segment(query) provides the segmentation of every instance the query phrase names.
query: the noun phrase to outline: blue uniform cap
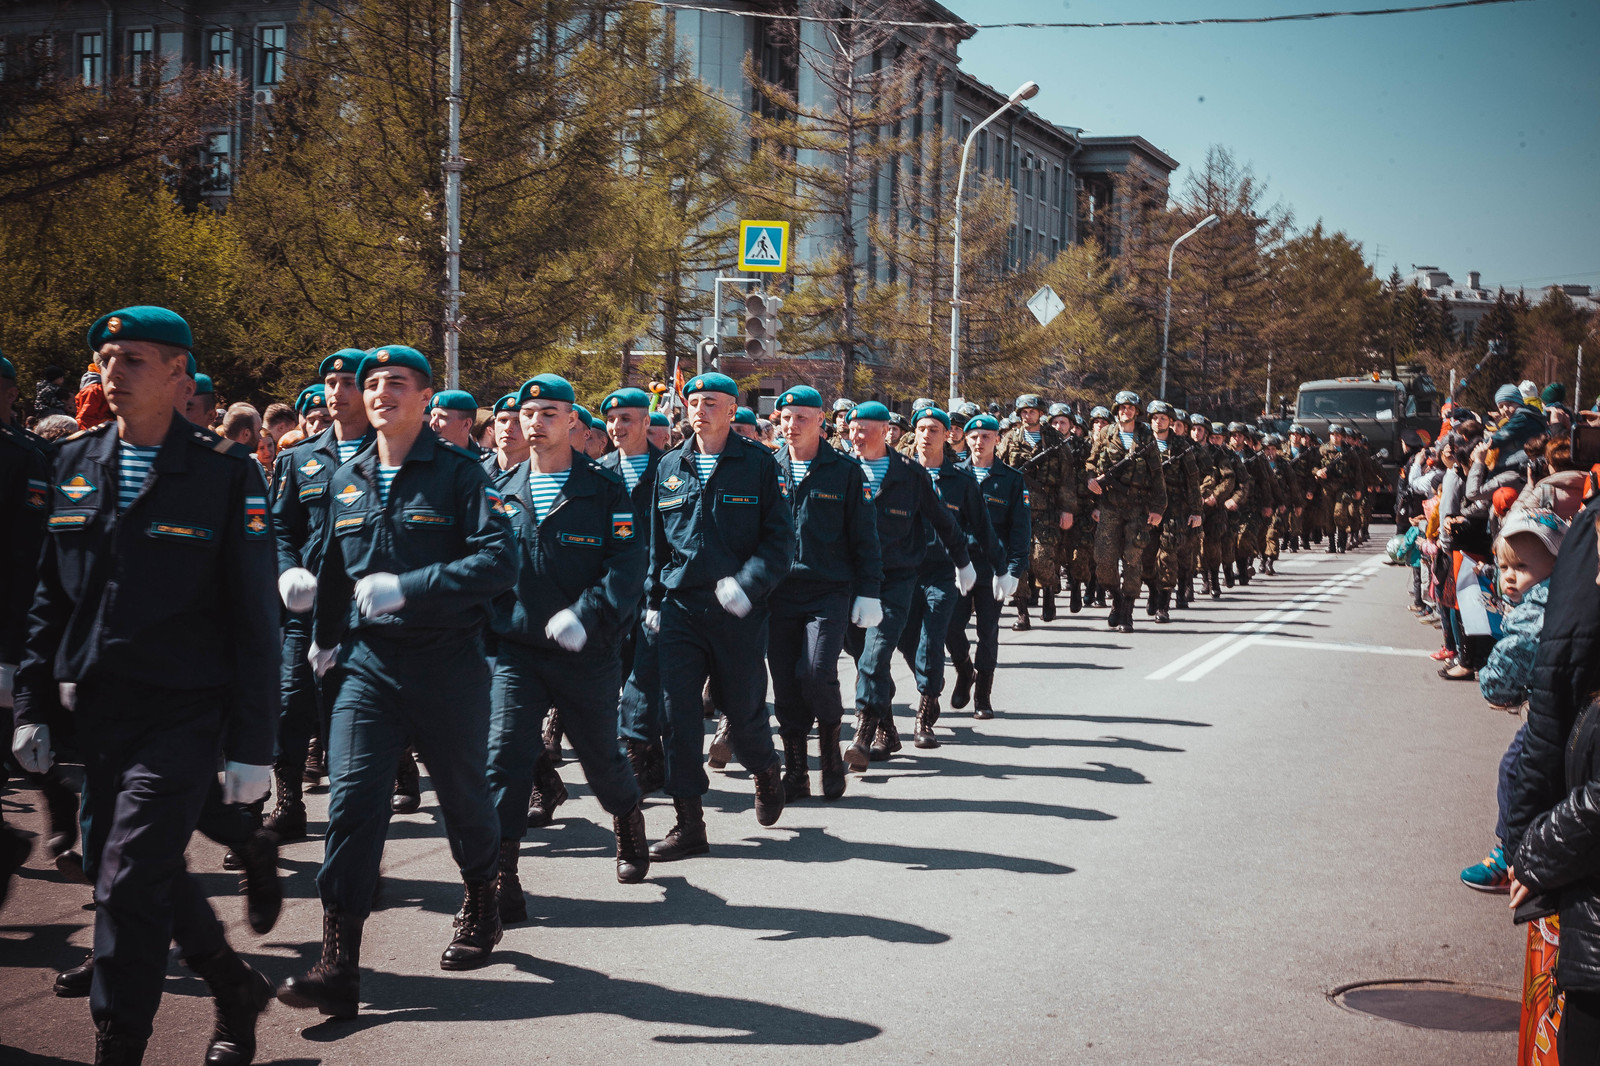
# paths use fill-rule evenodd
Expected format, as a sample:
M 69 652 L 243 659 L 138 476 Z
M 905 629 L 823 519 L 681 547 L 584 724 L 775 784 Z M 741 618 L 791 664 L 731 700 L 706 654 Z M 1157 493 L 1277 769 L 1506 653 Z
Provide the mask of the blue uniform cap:
M 968 420 L 964 428 L 967 433 L 977 430 L 990 430 L 998 432 L 1000 427 L 998 420 L 991 415 L 985 414 L 980 414 Z
M 685 398 L 698 392 L 718 392 L 737 398 L 738 394 L 738 384 L 729 376 L 719 373 L 707 373 L 694 376 L 685 387 L 683 394 Z
M 438 408 L 442 409 L 466 412 L 476 414 L 478 407 L 476 400 L 472 395 L 464 390 L 444 390 L 435 394 L 429 405 L 430 409 Z
M 916 422 L 919 423 L 923 420 L 932 419 L 940 422 L 942 426 L 948 430 L 951 424 L 949 414 L 936 406 L 926 406 L 915 413 Z
M 786 390 L 779 398 L 776 403 L 776 409 L 780 410 L 787 406 L 810 407 L 820 409 L 824 406 L 823 399 L 819 391 L 811 387 L 801 385 Z
M 517 403 L 518 393 L 508 393 L 496 401 L 492 410 L 496 414 L 503 412 L 518 412 L 521 406 Z
M 570 382 L 558 375 L 545 373 L 537 375 L 525 381 L 516 394 L 516 401 L 518 409 L 532 399 L 544 399 L 558 402 L 575 403 L 575 393 Z
M 876 401 L 867 401 L 851 409 L 849 417 L 851 421 L 859 420 L 888 422 L 890 413 L 883 403 Z
M 302 390 L 294 403 L 294 410 L 302 415 L 314 408 L 326 408 L 326 401 L 325 386 L 321 384 L 314 384 Z
M 103 344 L 114 341 L 142 341 L 168 344 L 187 350 L 193 349 L 193 338 L 189 324 L 180 315 L 166 308 L 146 305 L 140 305 L 121 309 L 102 316 L 93 323 L 88 332 L 88 345 L 96 353 Z
M 368 351 L 358 366 L 357 373 L 358 382 L 364 385 L 368 375 L 382 369 L 402 367 L 421 373 L 429 383 L 433 381 L 431 367 L 425 356 L 414 348 L 401 345 L 386 345 Z
M 593 415 L 581 404 L 573 403 L 573 409 L 587 428 L 593 429 L 597 427 L 597 421 Z M 603 422 L 599 425 L 603 426 Z
M 658 411 L 652 411 L 650 417 L 650 423 L 652 427 L 659 427 L 670 428 L 671 423 L 669 418 L 664 412 Z
M 215 393 L 213 381 L 209 375 L 202 373 L 196 373 L 193 377 L 195 384 L 195 395 L 211 395 Z
M 737 408 L 734 420 L 734 424 L 752 426 L 756 426 L 758 422 L 756 414 L 753 409 L 743 406 Z
M 335 352 L 324 359 L 319 366 L 317 377 L 322 378 L 334 373 L 344 373 L 355 374 L 367 353 L 361 349 L 347 348 Z
M 17 377 L 15 367 L 8 358 L 0 354 L 0 378 L 4 378 L 12 380 L 16 380 Z
M 650 396 L 644 390 L 632 387 L 618 389 L 607 395 L 600 405 L 601 414 L 608 414 L 614 410 L 621 408 L 635 408 L 648 410 L 650 406 Z

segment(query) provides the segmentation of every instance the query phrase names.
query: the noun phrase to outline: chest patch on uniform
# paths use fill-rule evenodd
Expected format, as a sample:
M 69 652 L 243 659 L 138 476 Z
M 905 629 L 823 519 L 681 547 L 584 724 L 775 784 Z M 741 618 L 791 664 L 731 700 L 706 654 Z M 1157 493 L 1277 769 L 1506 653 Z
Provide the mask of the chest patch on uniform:
M 86 479 L 83 475 L 79 474 L 60 484 L 58 489 L 66 498 L 75 503 L 81 502 L 96 491 L 97 487 Z
M 759 503 L 759 497 L 752 495 L 744 495 L 724 494 L 721 501 L 726 504 L 749 505 L 753 505 Z
M 673 496 L 659 499 L 657 503 L 658 509 L 662 510 L 666 510 L 674 508 L 682 504 L 687 496 Z
M 336 494 L 335 498 L 344 506 L 353 506 L 365 495 L 365 491 L 361 489 L 352 483 L 347 485 Z
M 1002 498 L 985 494 L 985 498 L 988 503 L 998 505 L 1003 505 L 1006 501 Z
M 207 528 L 190 525 L 173 523 L 153 522 L 148 529 L 148 534 L 153 537 L 160 537 L 187 540 L 210 541 L 213 536 L 213 531 Z
M 245 528 L 247 535 L 259 537 L 265 535 L 268 529 L 266 497 L 258 496 L 245 496 Z
M 909 511 L 901 509 L 892 508 L 888 508 L 888 513 L 893 516 L 900 517 L 905 517 L 909 516 Z
M 29 507 L 36 510 L 42 510 L 47 506 L 48 496 L 48 486 L 45 481 L 29 479 L 28 484 L 26 502 Z
M 523 507 L 512 499 L 508 499 L 502 502 L 506 516 L 514 518 L 523 513 Z
M 334 524 L 336 533 L 346 533 L 360 528 L 365 524 L 367 516 L 363 513 L 356 513 L 337 518 Z
M 811 498 L 815 499 L 831 501 L 839 501 L 843 498 L 838 494 L 816 491 L 810 494 Z
M 404 524 L 410 526 L 435 527 L 445 527 L 452 526 L 455 520 L 453 516 L 440 514 L 434 511 L 406 511 L 403 520 Z M 502 512 L 506 508 L 503 500 L 500 505 Z
M 298 500 L 302 502 L 312 499 L 319 498 L 325 494 L 327 490 L 327 484 L 313 484 L 300 487 L 298 494 Z
M 959 512 L 959 505 L 953 504 L 947 502 L 946 504 L 947 508 L 953 511 Z
M 669 491 L 675 491 L 682 487 L 686 482 L 676 474 L 672 474 L 666 480 L 662 482 L 662 486 Z
M 313 456 L 298 468 L 300 473 L 304 476 L 309 478 L 315 476 L 325 468 L 325 464 Z
M 47 520 L 47 527 L 52 530 L 57 531 L 81 529 L 87 525 L 90 516 L 86 514 L 51 514 Z
M 588 534 L 568 533 L 564 532 L 558 534 L 558 539 L 561 544 L 588 547 L 601 547 L 601 538 Z
M 613 513 L 611 517 L 612 527 L 611 537 L 616 540 L 632 540 L 634 533 L 634 516 L 630 513 Z
M 485 486 L 484 491 L 492 512 L 499 515 L 508 515 L 503 496 L 493 486 Z

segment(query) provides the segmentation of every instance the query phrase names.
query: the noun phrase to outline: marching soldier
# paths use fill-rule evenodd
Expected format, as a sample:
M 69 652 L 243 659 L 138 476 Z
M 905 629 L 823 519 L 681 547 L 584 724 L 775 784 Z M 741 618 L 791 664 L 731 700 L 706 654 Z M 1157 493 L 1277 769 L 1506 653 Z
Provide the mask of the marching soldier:
M 571 384 L 555 374 L 540 374 L 526 381 L 514 397 L 530 453 L 505 488 L 505 504 L 520 554 L 513 607 L 497 612 L 487 779 L 499 819 L 500 838 L 496 900 L 501 923 L 525 922 L 528 913 L 518 874 L 520 843 L 528 824 L 524 803 L 535 783 L 543 794 L 566 793 L 546 754 L 541 731 L 547 710 L 556 710 L 597 800 L 613 819 L 618 883 L 642 882 L 650 866 L 640 791 L 619 736 L 620 644 L 636 619 L 646 563 L 642 534 L 636 529 L 632 505 L 621 477 L 597 465 L 571 446 L 575 397 Z
M 1048 423 L 1064 437 L 1070 437 L 1074 435 L 1076 428 L 1075 416 L 1069 404 L 1061 403 L 1052 403 L 1048 410 Z
M 1146 408 L 1156 445 L 1160 453 L 1160 467 L 1164 479 L 1167 504 L 1161 524 L 1146 548 L 1144 566 L 1150 576 L 1151 602 L 1146 612 L 1154 614 L 1159 624 L 1170 622 L 1170 609 L 1175 588 L 1181 605 L 1184 588 L 1181 583 L 1184 542 L 1190 529 L 1200 527 L 1202 519 L 1199 489 L 1199 469 L 1186 435 L 1172 430 L 1176 422 L 1176 410 L 1163 401 L 1155 400 Z
M 1316 515 L 1320 484 L 1315 475 L 1318 457 L 1317 451 L 1310 446 L 1309 435 L 1303 425 L 1291 424 L 1287 460 L 1293 471 L 1299 493 L 1295 500 L 1300 514 L 1291 529 L 1291 540 L 1296 542 L 1296 550 L 1310 550 L 1311 536 L 1317 525 Z
M 1346 428 L 1341 423 L 1329 426 L 1329 442 L 1321 447 L 1321 466 L 1316 474 L 1331 505 L 1331 523 L 1328 533 L 1327 554 L 1342 553 L 1348 549 L 1355 532 L 1360 494 L 1360 468 L 1347 446 Z
M 462 908 L 439 966 L 446 971 L 485 966 L 502 933 L 494 893 L 501 833 L 485 777 L 491 681 L 482 634 L 494 599 L 512 588 L 517 553 L 502 495 L 490 484 L 477 456 L 442 440 L 427 428 L 433 376 L 427 359 L 413 348 L 391 345 L 373 349 L 356 371 L 376 440 L 335 472 L 331 482 L 330 532 L 318 577 L 310 659 L 319 675 L 338 661 L 341 681 L 329 715 L 330 800 L 324 860 L 316 881 L 324 909 L 322 955 L 307 973 L 289 978 L 277 993 L 283 1003 L 347 1019 L 359 1011 L 359 951 L 379 872 L 396 766 L 409 741 L 425 757 L 464 888 Z
M 1201 579 L 1201 591 L 1219 599 L 1221 590 L 1214 590 L 1212 566 L 1209 560 L 1214 548 L 1212 542 L 1224 514 L 1218 492 L 1227 486 L 1222 465 L 1218 461 L 1216 451 L 1208 441 L 1209 423 L 1204 413 L 1190 413 L 1187 424 L 1192 451 L 1196 462 L 1201 506 L 1201 525 L 1191 528 L 1185 542 L 1184 583 L 1186 590 L 1185 604 L 1192 605 L 1195 597 L 1193 579 L 1197 570 Z
M 647 439 L 650 447 L 663 452 L 671 446 L 672 430 L 671 421 L 665 412 L 659 411 L 651 411 L 649 428 L 647 432 Z
M 1040 397 L 1031 393 L 1017 397 L 1014 408 L 1021 423 L 1004 436 L 996 454 L 1001 461 L 1022 473 L 1027 484 L 1031 510 L 1031 533 L 1033 540 L 1030 579 L 1041 597 L 1041 619 L 1048 623 L 1056 618 L 1055 596 L 1060 587 L 1060 550 L 1063 532 L 1072 530 L 1078 503 L 1076 472 L 1064 436 L 1041 419 L 1046 405 Z M 1013 629 L 1025 632 L 1031 625 L 1027 612 L 1028 590 L 1019 588 L 1015 601 L 1018 617 Z
M 1274 433 L 1264 437 L 1262 458 L 1274 479 L 1278 502 L 1268 523 L 1264 547 L 1264 567 L 1267 574 L 1275 574 L 1275 565 L 1282 543 L 1293 539 L 1292 522 L 1301 510 L 1297 504 L 1300 495 L 1299 484 L 1291 465 L 1281 454 L 1282 438 Z
M 842 797 L 847 783 L 840 738 L 843 709 L 837 666 L 849 626 L 870 627 L 882 621 L 881 589 L 883 574 L 876 519 L 861 465 L 821 439 L 825 421 L 822 397 L 811 387 L 797 386 L 780 395 L 776 405 L 783 444 L 777 455 L 779 481 L 793 511 L 795 554 L 791 568 L 773 594 L 767 656 L 773 683 L 773 706 L 784 748 L 784 787 L 786 804 L 811 795 L 806 746 L 813 724 L 817 727 L 822 793 L 828 800 Z
M 974 415 L 964 426 L 969 458 L 962 465 L 977 481 L 1003 556 L 998 566 L 975 555 L 979 578 L 970 593 L 960 598 L 950 622 L 946 644 L 956 671 L 950 706 L 963 709 L 971 698 L 974 719 L 993 718 L 992 687 L 996 665 L 1001 604 L 1014 595 L 1029 564 L 1031 549 L 1031 512 L 1025 480 L 1019 472 L 999 461 L 994 455 L 1000 439 L 998 422 L 990 415 Z M 965 626 L 976 613 L 977 642 L 976 663 L 970 653 Z
M 1139 395 L 1126 389 L 1115 396 L 1116 422 L 1097 431 L 1088 463 L 1088 490 L 1099 498 L 1098 526 L 1094 549 L 1099 585 L 1113 592 L 1113 608 L 1107 626 L 1132 633 L 1132 609 L 1141 588 L 1143 552 L 1168 503 L 1159 450 L 1149 425 L 1138 422 Z
M 90 1004 L 98 1063 L 139 1063 L 160 1001 L 170 941 L 210 987 L 218 1007 L 207 1062 L 246 1065 L 255 1055 L 255 1020 L 271 997 L 270 983 L 236 955 L 182 856 L 223 765 L 222 800 L 236 805 L 256 802 L 267 794 L 277 718 L 278 606 L 272 594 L 274 566 L 270 519 L 260 467 L 246 451 L 178 416 L 193 386 L 186 369 L 193 338 L 183 318 L 163 308 L 140 306 L 97 319 L 89 332 L 114 420 L 66 439 L 57 457 L 26 654 L 16 676 L 14 752 L 25 770 L 42 774 L 53 762 L 49 717 L 58 703 L 71 713 L 87 760 L 85 791 L 86 854 L 96 871 L 95 945 Z
M 524 435 L 517 406 L 517 394 L 511 392 L 497 400 L 493 408 L 493 420 L 495 449 L 484 456 L 482 464 L 493 485 L 502 490 L 515 478 L 517 468 L 529 458 L 530 444 Z
M 441 391 L 434 395 L 429 407 L 428 425 L 440 439 L 479 458 L 484 454 L 474 437 L 473 430 L 478 408 L 475 398 L 464 390 L 452 389 Z

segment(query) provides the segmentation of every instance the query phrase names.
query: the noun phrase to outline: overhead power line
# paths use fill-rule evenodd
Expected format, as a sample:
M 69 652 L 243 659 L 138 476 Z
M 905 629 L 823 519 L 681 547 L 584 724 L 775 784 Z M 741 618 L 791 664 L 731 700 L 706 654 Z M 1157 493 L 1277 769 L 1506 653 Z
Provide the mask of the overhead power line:
M 1322 20 L 1335 18 L 1397 15 L 1532 1 L 1528 0 L 1451 0 L 1432 4 L 1372 9 L 1309 12 L 1253 17 L 1223 17 L 1100 22 L 1043 22 L 1025 21 L 990 23 L 884 19 L 870 17 L 809 15 L 741 9 L 683 2 L 679 0 L 631 0 L 635 2 L 666 10 L 730 14 L 775 21 L 869 25 L 910 28 L 968 30 L 1029 28 L 1073 29 L 1132 28 L 1254 24 Z

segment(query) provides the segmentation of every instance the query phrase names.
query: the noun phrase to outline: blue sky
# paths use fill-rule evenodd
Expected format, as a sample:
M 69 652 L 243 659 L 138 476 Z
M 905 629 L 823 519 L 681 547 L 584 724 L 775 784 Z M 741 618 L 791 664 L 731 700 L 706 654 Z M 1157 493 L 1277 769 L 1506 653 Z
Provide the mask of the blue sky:
M 1174 28 L 984 30 L 962 45 L 963 68 L 1006 92 L 1030 77 L 1042 85 L 1030 107 L 1051 121 L 1101 134 L 1139 134 L 1183 163 L 1200 161 L 1210 144 L 1223 144 L 1252 167 L 1304 228 L 1318 219 L 1360 241 L 1382 275 L 1393 265 L 1435 264 L 1464 284 L 1468 269 L 1482 270 L 1484 284 L 1535 288 L 1559 281 L 1600 285 L 1600 1 L 1532 0 L 1518 3 L 1426 13 L 1262 25 Z M 1095 21 L 1259 15 L 1319 10 L 1408 6 L 1420 0 L 945 0 L 946 5 L 970 21 Z

